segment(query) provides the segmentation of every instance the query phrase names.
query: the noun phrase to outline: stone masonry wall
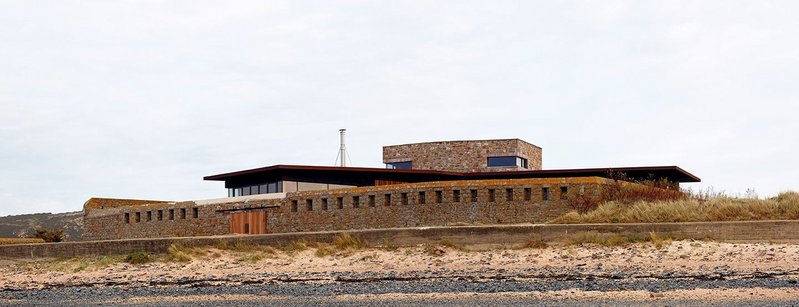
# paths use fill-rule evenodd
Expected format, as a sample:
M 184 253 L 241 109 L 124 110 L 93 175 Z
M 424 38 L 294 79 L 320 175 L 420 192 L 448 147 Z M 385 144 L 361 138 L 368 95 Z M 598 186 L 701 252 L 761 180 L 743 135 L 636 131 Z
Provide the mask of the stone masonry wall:
M 609 183 L 608 179 L 597 177 L 553 178 L 451 181 L 416 183 L 317 191 L 287 193 L 286 198 L 239 201 L 228 199 L 215 203 L 178 202 L 102 209 L 85 210 L 85 225 L 84 240 L 222 235 L 230 233 L 230 209 L 267 210 L 266 228 L 272 233 L 426 226 L 441 226 L 455 224 L 488 224 L 535 223 L 544 222 L 571 210 L 563 199 L 581 194 L 597 198 L 602 185 Z M 545 187 L 549 192 L 549 201 L 544 198 Z M 476 201 L 472 200 L 472 190 L 476 195 Z M 174 218 L 170 220 L 170 209 L 174 214 Z M 197 217 L 193 216 L 196 207 Z M 162 218 L 158 218 L 160 210 Z
M 462 172 L 512 171 L 519 170 L 540 170 L 542 166 L 542 149 L 536 146 L 518 139 L 500 140 L 456 141 L 434 142 L 387 146 L 383 147 L 383 159 L 384 163 L 412 161 L 412 169 L 425 169 Z M 487 158 L 496 156 L 518 156 L 528 160 L 528 168 L 514 167 L 487 167 Z

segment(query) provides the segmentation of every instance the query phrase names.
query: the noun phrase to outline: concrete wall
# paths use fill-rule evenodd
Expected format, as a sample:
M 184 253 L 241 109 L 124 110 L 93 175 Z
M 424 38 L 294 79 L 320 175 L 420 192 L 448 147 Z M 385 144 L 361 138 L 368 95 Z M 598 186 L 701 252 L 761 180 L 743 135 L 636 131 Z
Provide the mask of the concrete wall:
M 411 246 L 446 239 L 457 244 L 466 245 L 501 244 L 522 244 L 534 236 L 547 241 L 557 241 L 589 233 L 607 233 L 646 236 L 652 231 L 663 237 L 702 239 L 708 238 L 721 241 L 744 242 L 799 242 L 799 221 L 736 221 L 731 222 L 654 223 L 648 224 L 593 224 L 571 225 L 503 225 L 456 227 L 434 227 L 348 231 L 351 235 L 362 238 L 374 244 L 389 242 L 398 246 Z M 134 252 L 164 253 L 169 245 L 176 243 L 191 246 L 212 245 L 220 241 L 234 242 L 243 241 L 257 244 L 280 245 L 302 239 L 317 242 L 331 242 L 333 238 L 345 231 L 296 233 L 238 236 L 228 236 L 121 240 L 10 245 L 0 245 L 0 258 L 72 257 L 76 256 L 110 254 L 124 254 Z
M 487 167 L 487 158 L 498 156 L 519 156 L 528 160 L 528 170 L 540 170 L 542 166 L 542 149 L 536 146 L 518 139 L 500 140 L 456 141 L 434 142 L 387 146 L 383 146 L 383 163 L 412 161 L 412 169 L 424 169 L 463 172 L 512 171 L 526 169 L 519 167 Z
M 598 177 L 582 177 L 578 178 L 551 178 L 488 180 L 471 180 L 415 183 L 328 190 L 285 193 L 286 198 L 273 198 L 270 194 L 222 199 L 212 201 L 178 202 L 131 206 L 108 209 L 90 209 L 85 212 L 85 240 L 219 235 L 230 233 L 230 211 L 246 209 L 267 211 L 266 228 L 269 233 L 427 226 L 438 226 L 454 224 L 504 224 L 545 222 L 570 210 L 561 194 L 561 188 L 567 188 L 568 197 L 573 197 L 581 193 L 590 196 L 598 196 L 602 185 L 611 182 L 607 179 Z M 550 200 L 544 200 L 543 188 L 549 189 Z M 476 201 L 472 201 L 471 194 L 474 190 L 477 194 Z M 171 209 L 175 215 L 174 219 L 169 219 Z M 162 220 L 157 218 L 159 210 L 163 215 Z M 425 202 L 422 202 L 420 193 L 424 193 Z M 198 214 L 195 219 L 193 212 L 196 208 Z M 460 194 L 460 200 L 456 200 L 456 193 Z M 186 218 L 180 213 L 186 210 Z M 508 198 L 509 188 L 512 196 Z

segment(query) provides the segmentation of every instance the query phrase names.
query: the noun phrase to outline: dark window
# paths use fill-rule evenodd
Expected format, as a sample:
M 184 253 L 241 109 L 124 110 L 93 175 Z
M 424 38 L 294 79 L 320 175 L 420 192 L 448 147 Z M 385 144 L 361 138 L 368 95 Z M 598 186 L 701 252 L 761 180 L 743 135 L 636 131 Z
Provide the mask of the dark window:
M 550 200 L 551 199 L 550 194 L 550 189 L 547 187 L 543 187 L 542 190 L 542 199 L 546 201 Z
M 424 191 L 420 191 L 419 193 L 418 191 L 418 203 L 421 204 L 425 204 L 426 200 L 425 197 L 425 193 Z
M 136 212 L 135 215 L 135 221 L 136 223 L 140 223 L 141 221 L 141 214 L 140 212 Z
M 369 195 L 368 198 L 368 204 L 370 207 L 374 207 L 375 205 L 375 195 Z
M 252 186 L 251 189 L 251 195 L 255 195 L 260 194 L 259 187 L 261 186 L 255 185 L 257 186 Z
M 250 187 L 243 187 L 242 190 L 242 196 L 246 196 L 250 195 Z
M 477 202 L 478 200 L 478 191 L 476 189 L 472 189 L 471 191 L 470 189 L 471 198 L 471 202 Z
M 163 210 L 158 210 L 157 213 L 157 220 L 159 220 L 159 221 L 163 220 Z
M 259 190 L 260 194 L 265 194 L 270 193 L 272 192 L 269 192 L 268 184 L 263 184 L 259 186 Z
M 488 201 L 490 202 L 494 202 L 495 200 L 495 190 L 493 189 L 488 189 Z
M 402 205 L 408 205 L 408 194 L 406 193 L 401 193 L 401 201 Z
M 353 207 L 355 208 L 359 208 L 359 196 L 354 196 L 352 197 Z
M 308 211 L 312 211 L 313 209 L 313 200 L 311 199 L 307 199 L 306 202 L 306 210 Z
M 244 233 L 250 234 L 249 233 L 249 223 L 245 223 L 244 226 Z
M 181 208 L 180 211 L 180 215 L 181 219 L 186 219 L 186 215 L 187 211 L 185 208 Z
M 560 198 L 563 199 L 567 199 L 568 187 L 564 186 L 559 188 L 561 193 Z
M 443 192 L 441 191 L 435 191 L 435 202 L 439 204 L 443 202 Z
M 412 161 L 404 161 L 400 162 L 396 162 L 388 163 L 386 164 L 386 168 L 391 169 L 412 169 Z
M 294 212 L 298 212 L 298 201 L 296 200 L 292 200 L 291 203 L 291 211 Z
M 130 223 L 130 213 L 124 213 L 124 219 L 125 223 Z
M 169 209 L 169 220 L 174 220 L 175 218 L 175 213 L 174 209 Z
M 391 194 L 385 194 L 384 197 L 384 205 L 386 206 L 390 206 L 391 204 Z
M 322 210 L 328 210 L 328 200 L 327 198 L 323 198 L 321 199 L 322 205 Z
M 507 188 L 506 191 L 506 201 L 513 201 L 513 189 L 511 188 Z
M 199 218 L 199 209 L 195 207 L 196 208 L 192 208 L 193 219 L 194 218 Z
M 511 167 L 516 166 L 524 168 L 528 168 L 527 159 L 515 156 L 503 156 L 499 157 L 487 157 L 487 167 Z
M 460 202 L 460 190 L 453 190 L 453 202 Z
M 343 209 L 344 207 L 343 201 L 343 197 L 338 197 L 336 200 L 338 208 L 339 209 Z
M 279 192 L 279 188 L 278 183 L 274 182 L 267 184 L 267 192 L 270 193 L 275 193 Z
M 526 201 L 530 201 L 532 197 L 532 193 L 531 188 L 524 188 L 524 200 Z
M 152 221 L 152 211 L 147 211 L 146 214 L 146 218 L 148 222 L 151 221 Z

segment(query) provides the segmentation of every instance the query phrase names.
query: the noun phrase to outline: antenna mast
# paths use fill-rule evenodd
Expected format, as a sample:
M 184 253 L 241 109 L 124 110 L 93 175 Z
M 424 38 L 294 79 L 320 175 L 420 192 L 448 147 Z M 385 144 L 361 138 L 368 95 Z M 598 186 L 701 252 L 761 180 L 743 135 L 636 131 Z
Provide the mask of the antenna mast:
M 345 139 L 346 129 L 340 129 L 340 150 L 339 155 L 341 159 L 340 160 L 340 166 L 342 167 L 346 167 L 346 148 Z

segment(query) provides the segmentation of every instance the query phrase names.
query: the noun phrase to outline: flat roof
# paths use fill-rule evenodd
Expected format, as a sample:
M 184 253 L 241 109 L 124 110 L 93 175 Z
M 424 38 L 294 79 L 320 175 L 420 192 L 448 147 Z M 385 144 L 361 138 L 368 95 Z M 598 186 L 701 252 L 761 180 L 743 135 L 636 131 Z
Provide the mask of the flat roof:
M 412 182 L 444 180 L 493 179 L 516 178 L 585 177 L 590 176 L 608 177 L 613 173 L 623 173 L 630 179 L 666 178 L 674 182 L 700 182 L 701 179 L 677 166 L 654 166 L 566 169 L 484 172 L 458 172 L 416 169 L 396 169 L 356 167 L 315 166 L 303 165 L 275 165 L 271 166 L 207 176 L 203 180 L 222 181 L 234 180 L 239 178 L 252 177 L 302 174 L 306 176 L 318 175 L 328 178 L 332 176 L 358 178 L 373 178 L 383 180 L 392 180 Z

